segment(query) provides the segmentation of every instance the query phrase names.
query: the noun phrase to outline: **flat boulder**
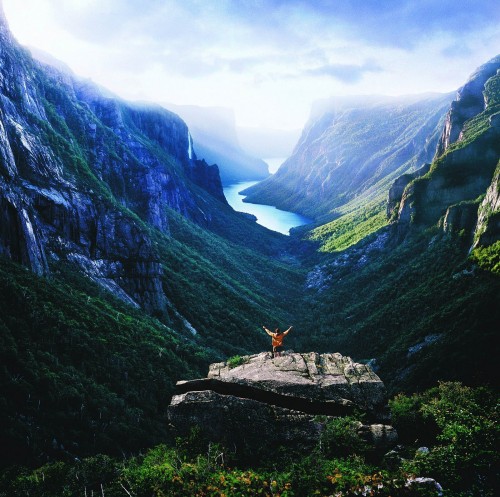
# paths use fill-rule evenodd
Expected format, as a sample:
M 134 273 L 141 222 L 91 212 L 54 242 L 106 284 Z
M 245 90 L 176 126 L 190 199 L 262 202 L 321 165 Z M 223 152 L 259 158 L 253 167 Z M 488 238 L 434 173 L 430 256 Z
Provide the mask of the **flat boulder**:
M 169 420 L 177 435 L 187 435 L 195 425 L 208 440 L 221 443 L 240 452 L 258 454 L 268 446 L 291 446 L 308 451 L 319 442 L 325 423 L 333 417 L 344 416 L 362 412 L 367 424 L 360 424 L 358 432 L 373 448 L 384 450 L 397 441 L 397 434 L 389 424 L 389 412 L 384 384 L 369 366 L 357 363 L 338 353 L 302 353 L 284 352 L 281 356 L 272 358 L 270 353 L 263 353 L 221 363 L 211 364 L 206 378 L 177 382 L 177 394 L 173 396 L 168 412 Z

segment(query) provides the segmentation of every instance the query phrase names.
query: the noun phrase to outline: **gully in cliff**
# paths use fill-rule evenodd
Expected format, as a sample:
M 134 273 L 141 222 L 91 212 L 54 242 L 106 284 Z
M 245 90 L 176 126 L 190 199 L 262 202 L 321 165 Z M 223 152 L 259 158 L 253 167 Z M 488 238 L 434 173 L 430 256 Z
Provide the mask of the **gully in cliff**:
M 277 351 L 278 347 L 282 347 L 283 341 L 285 336 L 292 330 L 293 326 L 290 326 L 286 331 L 282 332 L 277 327 L 274 333 L 272 332 L 264 326 L 262 327 L 268 335 L 272 337 L 272 357 L 280 356 L 281 352 Z

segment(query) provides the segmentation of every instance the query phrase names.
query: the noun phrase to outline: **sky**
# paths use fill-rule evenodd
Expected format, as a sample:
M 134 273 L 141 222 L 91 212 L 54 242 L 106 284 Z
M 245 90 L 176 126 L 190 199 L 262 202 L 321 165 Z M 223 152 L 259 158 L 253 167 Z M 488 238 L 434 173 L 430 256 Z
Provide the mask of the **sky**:
M 457 90 L 478 66 L 500 53 L 500 0 L 3 0 L 4 10 L 14 36 L 23 44 L 41 49 L 64 62 L 78 75 L 92 80 L 126 99 L 185 105 L 220 106 L 233 108 L 238 126 L 290 129 L 302 128 L 307 121 L 312 102 L 333 96 L 368 94 L 400 95 L 429 92 L 447 92 Z

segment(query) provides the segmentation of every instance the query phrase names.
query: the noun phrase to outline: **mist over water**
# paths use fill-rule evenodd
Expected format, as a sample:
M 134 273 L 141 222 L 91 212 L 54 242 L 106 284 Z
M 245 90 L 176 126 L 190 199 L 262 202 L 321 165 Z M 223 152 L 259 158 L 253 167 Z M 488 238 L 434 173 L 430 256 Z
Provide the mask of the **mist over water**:
M 273 157 L 271 158 L 266 158 L 262 159 L 268 164 L 269 168 L 269 172 L 272 174 L 276 173 L 276 172 L 284 161 L 288 158 L 284 157 L 280 157 L 276 158 L 277 157 Z
M 244 196 L 239 194 L 239 192 L 256 184 L 258 181 L 250 181 L 248 182 L 241 182 L 230 185 L 224 187 L 224 193 L 229 204 L 237 211 L 249 213 L 255 215 L 259 224 L 269 229 L 288 235 L 291 228 L 307 224 L 313 220 L 292 212 L 280 210 L 273 206 L 263 205 L 243 202 Z

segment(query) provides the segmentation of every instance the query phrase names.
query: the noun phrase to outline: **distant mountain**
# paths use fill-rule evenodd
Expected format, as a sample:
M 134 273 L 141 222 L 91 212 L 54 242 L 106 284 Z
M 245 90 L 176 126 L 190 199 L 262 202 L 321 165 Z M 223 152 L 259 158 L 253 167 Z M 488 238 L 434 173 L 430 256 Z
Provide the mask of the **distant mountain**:
M 298 212 L 312 218 L 335 216 L 335 211 L 360 195 L 373 197 L 388 190 L 391 180 L 403 173 L 412 171 L 432 160 L 441 131 L 445 115 L 453 95 L 430 94 L 404 97 L 386 97 L 374 96 L 338 98 L 317 102 L 311 111 L 311 116 L 293 153 L 275 175 L 247 190 L 247 201 L 274 205 L 282 209 Z
M 164 104 L 167 108 L 179 114 L 188 124 L 193 140 L 194 149 L 197 157 L 218 165 L 223 184 L 229 184 L 241 181 L 265 179 L 269 174 L 267 163 L 245 151 L 240 145 L 236 129 L 234 112 L 228 108 L 214 107 L 185 106 L 170 104 Z
M 1 100 L 0 155 L 0 193 L 2 229 L 0 251 L 40 274 L 48 274 L 51 254 L 64 254 L 115 291 L 152 310 L 162 308 L 166 301 L 161 295 L 161 275 L 150 237 L 124 210 L 128 209 L 144 222 L 163 233 L 169 233 L 167 206 L 194 221 L 206 225 L 209 218 L 200 208 L 204 192 L 225 203 L 217 167 L 194 159 L 190 154 L 190 139 L 187 126 L 178 116 L 159 107 L 126 103 L 89 82 L 36 62 L 13 41 L 6 27 L 2 25 L 1 32 L 3 70 L 0 81 Z M 125 258 L 136 260 L 131 266 L 116 265 L 116 260 Z M 94 259 L 99 259 L 99 265 L 92 268 Z
M 254 156 L 266 158 L 288 158 L 292 153 L 301 133 L 301 129 L 289 130 L 270 128 L 265 128 L 243 127 L 239 126 L 237 129 L 239 140 L 243 149 Z
M 338 350 L 369 361 L 383 378 L 389 378 L 392 391 L 423 389 L 437 380 L 460 380 L 468 384 L 498 386 L 498 323 L 500 319 L 500 121 L 500 55 L 478 68 L 458 93 L 447 112 L 433 162 L 397 178 L 389 189 L 387 211 L 376 210 L 376 215 L 362 203 L 354 219 L 347 214 L 308 233 L 299 233 L 322 242 L 321 250 L 330 254 L 330 260 L 318 265 L 308 275 L 308 286 L 316 297 L 314 306 L 299 326 L 313 330 L 303 342 L 320 350 Z
M 66 67 L 55 67 L 50 57 L 38 62 L 12 38 L 0 5 L 0 254 L 40 275 L 53 275 L 64 262 L 123 301 L 157 316 L 183 316 L 189 310 L 174 287 L 164 286 L 165 275 L 172 271 L 179 275 L 210 246 L 225 261 L 220 269 L 222 275 L 228 267 L 239 272 L 242 265 L 239 261 L 236 268 L 227 262 L 228 254 L 253 246 L 262 256 L 276 255 L 284 249 L 283 237 L 267 230 L 230 208 L 225 199 L 217 166 L 195 157 L 188 127 L 180 117 L 158 105 L 126 102 L 91 82 L 77 77 Z M 176 236 L 182 244 L 194 244 L 195 248 L 171 254 Z M 195 263 L 210 281 L 214 263 Z M 225 128 L 234 140 L 234 125 Z M 191 279 L 187 285 L 203 290 Z M 234 292 L 236 299 L 244 298 L 242 293 Z M 220 288 L 226 293 L 228 283 Z M 227 243 L 237 244 L 228 249 Z M 214 236 L 218 242 L 207 240 Z

